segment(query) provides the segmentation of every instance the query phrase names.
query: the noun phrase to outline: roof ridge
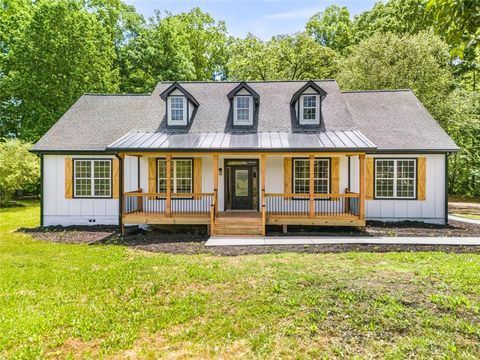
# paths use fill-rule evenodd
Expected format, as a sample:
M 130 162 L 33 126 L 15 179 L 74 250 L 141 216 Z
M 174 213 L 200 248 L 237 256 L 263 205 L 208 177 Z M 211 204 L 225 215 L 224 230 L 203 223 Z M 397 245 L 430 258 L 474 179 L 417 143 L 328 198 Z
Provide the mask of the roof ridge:
M 163 84 L 184 83 L 197 83 L 216 84 L 227 83 L 225 84 L 234 83 L 265 83 L 286 82 L 284 83 L 293 82 L 306 82 L 310 81 L 317 82 L 335 82 L 335 79 L 315 79 L 293 80 L 284 80 L 280 79 L 278 80 L 222 80 L 207 80 L 199 81 L 201 80 L 173 81 L 160 81 L 159 83 Z
M 340 92 L 342 93 L 366 93 L 385 92 L 414 92 L 410 89 L 407 88 L 403 89 L 381 89 L 363 90 L 346 90 Z
M 81 95 L 84 96 L 151 96 L 151 93 L 117 93 L 119 94 L 113 93 L 85 93 Z

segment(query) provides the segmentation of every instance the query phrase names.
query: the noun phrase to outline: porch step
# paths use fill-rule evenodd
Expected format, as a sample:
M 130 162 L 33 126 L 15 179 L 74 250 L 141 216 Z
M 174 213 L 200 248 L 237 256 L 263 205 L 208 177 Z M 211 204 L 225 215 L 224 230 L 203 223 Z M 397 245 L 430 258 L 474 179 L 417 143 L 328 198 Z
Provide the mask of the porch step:
M 214 235 L 262 235 L 262 227 L 261 218 L 224 218 L 220 217 L 215 219 L 214 230 Z

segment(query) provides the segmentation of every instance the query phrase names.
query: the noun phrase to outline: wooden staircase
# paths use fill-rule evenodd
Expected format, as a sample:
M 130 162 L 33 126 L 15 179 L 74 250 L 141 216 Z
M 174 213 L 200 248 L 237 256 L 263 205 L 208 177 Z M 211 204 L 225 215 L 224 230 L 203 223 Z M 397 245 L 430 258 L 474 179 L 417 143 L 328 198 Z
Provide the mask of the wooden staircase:
M 221 213 L 215 218 L 213 230 L 213 235 L 225 235 L 242 236 L 240 235 L 249 236 L 261 236 L 263 233 L 261 216 L 257 212 L 251 213 L 233 212 Z

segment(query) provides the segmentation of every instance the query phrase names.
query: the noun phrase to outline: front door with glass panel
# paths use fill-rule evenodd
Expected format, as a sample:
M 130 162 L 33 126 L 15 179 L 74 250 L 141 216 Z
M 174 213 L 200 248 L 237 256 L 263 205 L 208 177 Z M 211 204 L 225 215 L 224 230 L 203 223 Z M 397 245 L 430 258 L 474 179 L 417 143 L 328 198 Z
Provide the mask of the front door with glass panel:
M 226 176 L 226 210 L 258 210 L 258 164 L 257 160 L 227 160 L 225 164 Z

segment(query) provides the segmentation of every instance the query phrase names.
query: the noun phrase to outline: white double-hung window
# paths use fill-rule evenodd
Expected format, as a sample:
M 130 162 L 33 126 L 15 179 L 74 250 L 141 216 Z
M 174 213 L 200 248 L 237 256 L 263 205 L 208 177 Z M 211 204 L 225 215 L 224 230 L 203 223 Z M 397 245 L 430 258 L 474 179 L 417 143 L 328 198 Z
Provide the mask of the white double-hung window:
M 402 199 L 416 199 L 416 183 L 417 163 L 416 159 L 375 159 L 375 197 L 381 199 L 397 198 Z
M 168 107 L 168 125 L 180 125 L 182 126 L 187 125 L 187 115 L 188 117 L 187 101 L 186 97 L 182 96 L 169 96 L 167 105 Z
M 309 159 L 294 159 L 293 164 L 293 192 L 297 194 L 308 194 L 310 190 L 310 164 Z M 314 193 L 320 194 L 325 193 L 329 193 L 330 181 L 330 163 L 329 159 L 314 159 Z
M 253 101 L 251 96 L 234 96 L 234 125 L 253 125 Z
M 192 167 L 193 163 L 192 159 L 171 159 L 171 191 L 174 193 L 192 193 L 193 185 L 193 171 Z M 157 169 L 158 193 L 166 193 L 166 180 L 167 176 L 166 167 L 166 159 L 157 159 Z
M 73 176 L 74 182 L 74 197 L 91 197 L 106 198 L 111 197 L 111 188 L 112 181 L 111 177 L 112 173 L 112 161 L 109 159 L 75 159 L 74 162 Z
M 301 125 L 310 125 L 319 124 L 319 104 L 320 102 L 319 95 L 302 95 L 300 98 L 300 112 L 299 117 Z

